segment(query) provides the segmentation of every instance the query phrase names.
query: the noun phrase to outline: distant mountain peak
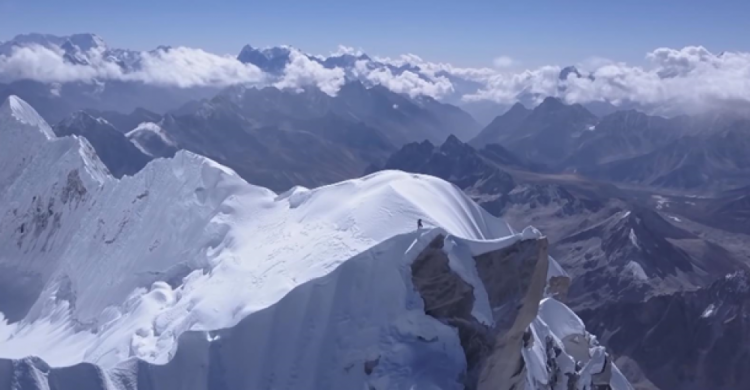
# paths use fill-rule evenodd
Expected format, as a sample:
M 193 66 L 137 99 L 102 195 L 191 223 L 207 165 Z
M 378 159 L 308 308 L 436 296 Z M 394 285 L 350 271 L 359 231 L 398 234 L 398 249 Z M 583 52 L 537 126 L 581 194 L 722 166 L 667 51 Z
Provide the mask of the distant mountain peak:
M 254 65 L 266 72 L 274 74 L 279 74 L 283 72 L 290 61 L 291 48 L 287 46 L 278 46 L 261 49 L 255 48 L 248 44 L 243 47 L 236 59 L 243 63 L 249 63 Z
M 100 49 L 106 49 L 107 45 L 105 41 L 102 38 L 95 34 L 89 33 L 84 33 L 80 34 L 74 34 L 68 37 L 68 41 L 70 42 L 78 48 L 83 51 L 88 51 L 95 48 Z
M 457 138 L 454 134 L 450 134 L 446 139 L 444 143 L 442 144 L 440 148 L 442 151 L 446 151 L 455 150 L 455 149 L 467 147 L 468 146 Z
M 578 69 L 574 66 L 567 66 L 562 69 L 559 74 L 559 79 L 562 80 L 567 80 L 570 75 L 572 74 L 576 76 L 578 78 L 582 77 L 582 76 Z
M 543 111 L 558 110 L 566 107 L 567 105 L 560 99 L 556 97 L 549 96 L 544 99 L 535 109 L 535 111 Z
M 141 170 L 151 158 L 139 150 L 137 146 L 130 142 L 125 135 L 117 130 L 114 125 L 102 118 L 94 116 L 84 111 L 79 111 L 72 114 L 53 128 L 55 134 L 59 137 L 69 136 L 73 135 L 85 138 L 95 151 L 101 161 L 114 176 L 119 178 L 125 175 L 132 175 Z
M 82 110 L 80 110 L 75 112 L 61 122 L 60 121 L 60 125 L 68 127 L 73 126 L 79 126 L 81 127 L 93 125 L 95 122 L 99 124 L 111 126 L 114 128 L 109 122 L 102 118 L 96 117 Z
M 517 102 L 505 113 L 512 113 L 527 112 L 529 111 L 522 103 L 518 102 Z
M 79 33 L 66 36 L 59 36 L 50 34 L 31 33 L 27 34 L 18 34 L 7 43 L 13 43 L 17 45 L 30 45 L 34 44 L 46 47 L 59 46 L 64 49 L 76 49 L 85 52 L 95 48 L 103 50 L 107 48 L 106 42 L 102 38 L 95 34 L 91 33 Z
M 642 112 L 631 108 L 631 109 L 617 111 L 613 113 L 606 115 L 600 120 L 605 123 L 614 122 L 621 122 L 631 127 L 636 127 L 645 126 L 649 119 L 649 116 Z
M 64 38 L 49 34 L 33 33 L 26 34 L 19 34 L 13 37 L 9 42 L 14 42 L 20 44 L 28 44 L 35 43 L 44 45 L 48 43 L 52 43 L 61 44 L 64 40 Z
M 361 81 L 357 80 L 351 80 L 342 85 L 338 93 L 340 95 L 344 95 L 348 93 L 365 93 L 368 89 Z
M 44 119 L 27 103 L 15 95 L 10 95 L 0 107 L 0 129 L 11 123 L 19 122 L 27 126 L 36 128 L 49 139 L 54 138 L 54 133 Z
M 562 81 L 568 80 L 572 74 L 576 78 L 587 78 L 590 80 L 595 80 L 592 74 L 585 75 L 580 72 L 575 66 L 567 66 L 562 69 L 559 74 L 558 79 Z

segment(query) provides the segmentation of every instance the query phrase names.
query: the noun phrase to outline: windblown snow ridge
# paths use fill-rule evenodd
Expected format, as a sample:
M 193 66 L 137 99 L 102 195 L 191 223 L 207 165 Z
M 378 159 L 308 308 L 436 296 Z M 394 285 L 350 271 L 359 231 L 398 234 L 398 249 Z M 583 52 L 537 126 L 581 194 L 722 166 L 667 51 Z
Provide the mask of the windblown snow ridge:
M 9 167 L 0 174 L 0 300 L 0 358 L 0 375 L 0 379 L 11 377 L 10 387 L 40 389 L 54 382 L 85 389 L 135 388 L 361 388 L 365 383 L 376 389 L 428 386 L 460 389 L 473 383 L 467 373 L 467 350 L 456 327 L 424 312 L 426 299 L 412 282 L 411 264 L 440 235 L 450 270 L 471 289 L 468 319 L 487 329 L 507 329 L 498 325 L 496 288 L 480 275 L 476 257 L 524 242 L 541 242 L 541 235 L 533 230 L 515 234 L 503 220 L 490 216 L 453 185 L 433 177 L 390 171 L 311 190 L 298 187 L 280 196 L 267 189 L 248 184 L 230 170 L 205 158 L 181 150 L 173 159 L 155 159 L 136 175 L 118 180 L 111 177 L 84 139 L 76 137 L 50 138 L 47 124 L 26 104 L 13 96 L 0 109 L 0 166 Z M 545 289 L 547 253 L 533 258 L 534 284 L 526 298 L 524 322 L 512 321 L 514 332 L 493 332 L 493 338 L 512 333 L 512 347 L 499 355 L 519 359 L 520 332 L 530 324 Z M 429 228 L 415 232 L 416 220 L 421 218 Z M 506 300 L 518 302 L 523 296 L 511 293 Z
M 287 200 L 266 189 L 247 184 L 232 171 L 209 160 L 184 151 L 172 159 L 156 159 L 135 176 L 117 180 L 108 175 L 85 140 L 77 137 L 51 138 L 46 125 L 30 107 L 13 96 L 3 107 L 0 160 L 5 169 L 0 176 L 0 213 L 3 217 L 0 239 L 3 296 L 15 298 L 0 301 L 0 309 L 9 324 L 2 331 L 14 340 L 0 344 L 0 354 L 10 357 L 39 355 L 53 365 L 67 365 L 86 360 L 111 367 L 131 355 L 160 363 L 167 361 L 176 336 L 188 329 L 215 329 L 235 324 L 246 315 L 274 303 L 295 286 L 330 272 L 345 260 L 394 235 L 414 230 L 417 218 L 463 237 L 486 240 L 511 234 L 506 223 L 491 217 L 449 184 L 433 177 L 386 172 L 313 190 L 300 191 Z

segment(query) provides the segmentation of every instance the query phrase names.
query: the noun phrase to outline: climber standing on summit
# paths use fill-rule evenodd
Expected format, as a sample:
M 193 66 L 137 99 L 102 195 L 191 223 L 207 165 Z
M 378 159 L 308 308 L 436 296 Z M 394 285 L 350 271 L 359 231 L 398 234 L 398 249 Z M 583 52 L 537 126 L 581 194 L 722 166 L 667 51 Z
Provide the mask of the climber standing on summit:
M 418 230 L 421 229 L 422 229 L 423 226 L 421 218 L 420 220 L 419 218 L 417 222 Z

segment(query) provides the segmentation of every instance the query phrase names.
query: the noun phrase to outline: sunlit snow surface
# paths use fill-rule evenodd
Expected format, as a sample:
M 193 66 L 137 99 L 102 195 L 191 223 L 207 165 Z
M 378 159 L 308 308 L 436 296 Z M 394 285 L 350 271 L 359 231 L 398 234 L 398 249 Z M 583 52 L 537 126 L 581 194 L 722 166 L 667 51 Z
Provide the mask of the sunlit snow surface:
M 295 286 L 330 272 L 345 260 L 394 235 L 414 231 L 420 217 L 427 227 L 438 226 L 454 235 L 477 240 L 494 239 L 510 235 L 509 226 L 480 209 L 452 185 L 435 178 L 396 172 L 385 172 L 313 190 L 298 187 L 282 195 L 248 184 L 227 168 L 187 152 L 179 152 L 174 159 L 154 161 L 136 176 L 119 180 L 92 173 L 80 156 L 89 148 L 84 140 L 73 137 L 49 140 L 46 132 L 8 123 L 0 134 L 4 140 L 20 140 L 0 143 L 0 166 L 19 166 L 12 176 L 1 181 L 0 215 L 10 217 L 1 226 L 2 263 L 28 273 L 39 273 L 45 288 L 23 321 L 0 331 L 13 337 L 0 344 L 0 357 L 40 356 L 53 366 L 88 361 L 109 367 L 133 354 L 145 360 L 162 363 L 167 360 L 176 336 L 188 329 L 214 329 L 231 326 L 250 313 L 273 304 Z M 37 238 L 33 231 L 20 240 L 17 230 L 21 224 L 31 224 L 37 201 L 45 212 L 52 198 L 52 213 L 60 213 L 59 222 L 50 221 Z M 69 280 L 75 299 L 74 318 L 97 333 L 85 330 L 75 333 L 60 300 L 53 299 L 58 289 Z M 72 171 L 78 172 L 87 192 L 80 201 L 63 203 L 58 199 Z M 10 101 L 25 108 L 19 116 L 35 126 L 35 112 Z
M 172 159 L 155 159 L 134 177 L 112 178 L 85 139 L 74 137 L 55 138 L 48 126 L 28 104 L 12 97 L 0 107 L 0 227 L 0 272 L 25 278 L 12 287 L 15 294 L 31 298 L 12 303 L 23 318 L 12 321 L 0 314 L 0 358 L 40 357 L 55 368 L 87 361 L 110 369 L 133 357 L 157 364 L 167 364 L 177 351 L 177 338 L 189 330 L 206 331 L 232 327 L 264 309 L 273 309 L 273 319 L 261 326 L 280 343 L 296 340 L 304 344 L 286 346 L 299 353 L 308 347 L 303 333 L 286 335 L 300 324 L 279 328 L 282 319 L 306 309 L 307 299 L 315 299 L 323 314 L 343 316 L 342 329 L 357 329 L 357 336 L 338 333 L 334 336 L 350 342 L 338 345 L 336 359 L 369 351 L 367 341 L 375 344 L 384 357 L 379 370 L 393 369 L 393 375 L 418 375 L 401 372 L 401 365 L 420 370 L 421 353 L 432 351 L 438 358 L 423 368 L 436 377 L 456 378 L 466 366 L 455 330 L 425 315 L 406 271 L 414 255 L 438 234 L 444 234 L 451 268 L 475 287 L 474 317 L 489 325 L 493 316 L 471 256 L 504 247 L 518 241 L 542 236 L 532 228 L 516 234 L 504 221 L 488 214 L 451 184 L 433 177 L 388 171 L 312 190 L 296 187 L 282 194 L 248 184 L 228 168 L 188 152 L 180 152 Z M 345 306 L 362 303 L 349 293 L 342 297 L 338 285 L 351 278 L 374 284 L 391 299 L 368 298 L 370 307 Z M 268 373 L 295 371 L 295 361 L 315 355 L 291 357 L 271 356 L 287 366 L 266 367 Z M 440 334 L 440 344 L 411 347 L 404 337 L 418 335 L 425 340 Z M 355 269 L 351 273 L 307 283 L 315 279 L 345 272 L 343 268 Z M 565 274 L 552 260 L 550 275 Z M 426 228 L 417 232 L 416 221 L 421 218 Z M 336 283 L 334 290 L 320 287 L 322 283 Z M 312 291 L 313 298 L 300 292 L 299 286 Z M 258 349 L 256 358 L 262 359 L 264 351 Z M 206 340 L 217 340 L 218 336 L 206 335 Z

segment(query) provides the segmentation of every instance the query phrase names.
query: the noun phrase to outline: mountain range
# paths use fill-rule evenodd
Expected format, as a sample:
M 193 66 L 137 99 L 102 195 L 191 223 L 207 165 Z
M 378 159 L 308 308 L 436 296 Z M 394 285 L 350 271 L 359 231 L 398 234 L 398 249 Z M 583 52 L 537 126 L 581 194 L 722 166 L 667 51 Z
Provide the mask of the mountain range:
M 750 184 L 748 155 L 745 151 L 750 141 L 750 119 L 733 113 L 717 113 L 710 115 L 665 117 L 651 116 L 634 110 L 620 111 L 598 118 L 581 105 L 568 105 L 555 98 L 549 97 L 532 110 L 519 104 L 514 105 L 509 111 L 495 119 L 469 143 L 477 147 L 495 143 L 505 146 L 519 156 L 545 164 L 557 172 L 577 172 L 591 178 L 629 185 L 670 189 L 708 192 L 732 189 Z
M 229 65 L 233 72 L 249 73 L 248 77 L 234 81 L 216 80 L 209 69 L 190 80 L 180 80 L 177 67 L 184 66 L 185 62 L 178 59 L 180 48 L 161 46 L 147 52 L 110 47 L 100 36 L 88 33 L 65 36 L 32 33 L 19 35 L 5 42 L 0 42 L 0 57 L 11 58 L 17 51 L 28 50 L 23 55 L 59 56 L 59 62 L 68 67 L 62 80 L 47 81 L 52 75 L 28 74 L 25 69 L 0 68 L 0 98 L 16 95 L 32 103 L 46 120 L 55 123 L 77 110 L 88 109 L 129 112 L 141 108 L 162 114 L 195 100 L 209 99 L 224 87 L 236 84 L 251 84 L 258 87 L 277 86 L 293 90 L 313 86 L 322 87 L 314 74 L 326 74 L 334 86 L 325 88 L 328 93 L 335 93 L 340 85 L 357 80 L 367 87 L 381 86 L 399 94 L 432 96 L 445 103 L 457 106 L 471 114 L 482 127 L 510 108 L 511 104 L 499 103 L 489 99 L 476 100 L 463 98 L 481 91 L 485 86 L 470 74 L 464 75 L 451 69 L 416 61 L 381 59 L 359 51 L 345 50 L 325 56 L 305 53 L 291 46 L 257 48 L 246 44 L 233 59 L 238 63 Z M 649 111 L 654 108 L 622 101 L 617 107 L 609 101 L 585 102 L 586 107 L 599 117 L 625 107 L 635 107 Z M 585 75 L 573 66 L 561 68 L 557 90 L 563 92 L 569 79 L 578 78 L 592 79 L 593 75 Z M 515 96 L 516 100 L 528 106 L 536 105 L 545 97 L 541 94 L 524 91 Z M 308 67 L 300 74 L 294 73 L 297 65 Z M 203 58 L 207 52 L 189 52 Z M 480 68 L 479 73 L 484 74 L 492 70 Z
M 336 96 L 331 96 L 315 87 L 292 91 L 270 87 L 261 88 L 237 86 L 226 88 L 212 98 L 192 102 L 162 115 L 141 108 L 126 114 L 109 111 L 86 110 L 90 115 L 118 124 L 120 132 L 127 133 L 142 123 L 157 123 L 176 148 L 191 150 L 211 157 L 237 170 L 245 179 L 279 190 L 298 184 L 314 186 L 357 176 L 370 164 L 382 164 L 391 153 L 404 144 L 426 140 L 438 145 L 454 133 L 462 141 L 479 148 L 490 145 L 500 145 L 512 151 L 513 157 L 534 163 L 533 172 L 575 172 L 592 179 L 628 186 L 708 193 L 750 185 L 750 163 L 745 152 L 750 132 L 750 120 L 731 114 L 724 115 L 668 118 L 647 115 L 634 110 L 620 111 L 598 118 L 581 105 L 568 105 L 555 98 L 548 98 L 532 110 L 517 104 L 480 131 L 478 123 L 467 113 L 459 108 L 425 96 L 411 97 L 393 92 L 380 86 L 367 87 L 357 80 L 344 85 Z M 298 159 L 305 159 L 290 138 L 276 139 L 289 132 L 310 138 L 311 155 L 345 161 L 350 170 L 326 169 L 304 172 L 304 167 L 315 167 L 311 159 L 296 167 L 283 168 L 292 162 L 273 162 L 262 156 L 261 149 L 286 148 L 285 156 L 298 152 Z M 210 141 L 207 137 L 213 127 L 236 135 Z M 300 172 L 280 173 L 278 177 L 260 172 L 273 167 L 281 171 L 287 169 Z M 244 136 L 245 141 L 223 144 L 221 140 Z M 330 144 L 352 149 L 352 153 L 331 149 Z M 170 156 L 174 150 L 167 148 L 162 155 L 158 151 L 151 156 Z
M 78 378 L 102 389 L 104 381 L 138 382 L 138 388 L 180 387 L 194 369 L 196 388 L 314 384 L 385 388 L 394 383 L 476 388 L 492 384 L 550 390 L 604 386 L 619 389 L 680 390 L 745 388 L 748 363 L 746 347 L 747 275 L 750 269 L 750 118 L 740 110 L 714 110 L 695 115 L 657 116 L 634 102 L 569 104 L 560 99 L 525 91 L 512 106 L 456 98 L 481 86 L 453 73 L 375 58 L 356 51 L 316 57 L 288 46 L 260 49 L 247 45 L 235 61 L 262 72 L 263 82 L 181 87 L 117 79 L 54 83 L 0 78 L 0 133 L 4 134 L 0 232 L 0 337 L 19 337 L 0 351 L 0 372 L 32 390 Z M 175 49 L 162 46 L 148 53 L 114 49 L 92 34 L 58 37 L 31 33 L 0 44 L 0 56 L 37 45 L 62 54 L 66 63 L 79 66 L 104 62 L 131 76 Z M 372 71 L 424 80 L 450 79 L 455 90 L 437 100 L 414 85 L 405 89 L 377 80 Z M 343 75 L 335 85 L 289 82 L 289 72 L 303 60 L 323 71 Z M 293 353 L 319 355 L 332 323 L 346 338 L 340 349 L 320 362 Z M 569 66 L 560 72 L 558 89 L 572 79 L 593 80 L 594 76 Z M 270 363 L 246 371 L 230 363 L 241 358 L 263 360 L 268 352 Z M 382 344 L 355 324 L 371 323 L 391 341 Z M 426 371 L 423 381 L 396 373 L 395 366 Z M 522 275 L 520 291 L 510 294 L 510 273 Z M 233 344 L 268 343 L 250 354 Z M 262 294 L 226 298 L 250 286 Z M 317 363 L 323 377 L 301 367 Z M 385 303 L 373 298 L 384 294 L 396 300 Z M 302 325 L 278 333 L 289 321 Z M 38 345 L 60 345 L 46 354 Z M 413 232 L 420 217 L 428 228 Z M 332 308 L 313 314 L 309 306 Z M 263 264 L 244 268 L 258 257 Z
M 171 157 L 177 149 L 185 149 L 207 156 L 232 168 L 248 181 L 281 191 L 296 185 L 315 186 L 358 176 L 369 165 L 382 163 L 398 147 L 405 143 L 423 139 L 435 140 L 456 133 L 467 139 L 472 137 L 479 128 L 471 116 L 456 107 L 445 104 L 428 97 L 409 98 L 378 86 L 367 88 L 356 80 L 343 86 L 336 96 L 330 96 L 315 87 L 296 92 L 269 87 L 261 89 L 237 86 L 225 89 L 210 99 L 193 102 L 161 116 L 141 108 L 128 114 L 90 110 L 75 113 L 59 125 L 67 129 L 65 134 L 94 135 L 100 132 L 99 127 L 102 122 L 120 128 L 109 133 L 123 132 L 149 157 Z M 104 161 L 112 172 L 121 172 L 122 166 L 110 166 L 110 161 L 120 161 L 115 157 L 105 157 Z M 111 153 L 100 148 L 100 142 L 88 139 L 104 157 Z M 134 158 L 133 167 L 142 167 L 141 158 Z M 79 120 L 96 116 L 98 120 Z
M 657 304 L 662 308 L 674 299 L 680 306 L 689 292 L 715 289 L 714 285 L 729 275 L 745 275 L 749 270 L 747 216 L 747 188 L 738 189 L 713 197 L 672 196 L 620 188 L 575 174 L 550 172 L 548 168 L 532 165 L 498 144 L 488 144 L 479 150 L 452 137 L 438 147 L 427 142 L 408 144 L 393 155 L 382 167 L 432 175 L 450 181 L 490 212 L 507 220 L 511 226 L 535 225 L 544 231 L 550 241 L 550 252 L 572 278 L 564 300 L 607 340 L 615 344 L 617 362 L 637 389 L 663 389 L 738 388 L 745 365 L 741 352 L 727 352 L 727 356 L 717 355 L 727 348 L 718 344 L 711 346 L 714 361 L 696 357 L 690 360 L 690 369 L 701 374 L 677 374 L 669 368 L 660 369 L 661 364 L 681 364 L 686 353 L 695 356 L 705 347 L 670 348 L 655 336 L 641 337 L 650 334 L 646 327 L 658 327 L 662 333 L 674 325 L 683 338 L 694 326 L 713 327 L 717 338 L 725 331 L 747 333 L 747 328 L 742 321 L 730 326 L 728 320 L 742 314 L 742 299 L 726 303 L 719 295 L 711 304 L 728 306 L 723 316 L 696 315 L 687 319 L 673 318 L 666 324 L 659 323 Z M 647 324 L 637 319 L 620 320 L 620 309 L 632 314 L 644 309 L 653 313 Z M 699 321 L 700 325 L 675 324 L 674 321 Z M 709 374 L 719 366 L 723 367 L 720 375 Z M 652 350 L 658 350 L 658 364 L 654 359 Z M 712 362 L 717 360 L 727 362 L 727 366 Z M 377 171 L 380 167 L 371 167 L 368 172 Z

